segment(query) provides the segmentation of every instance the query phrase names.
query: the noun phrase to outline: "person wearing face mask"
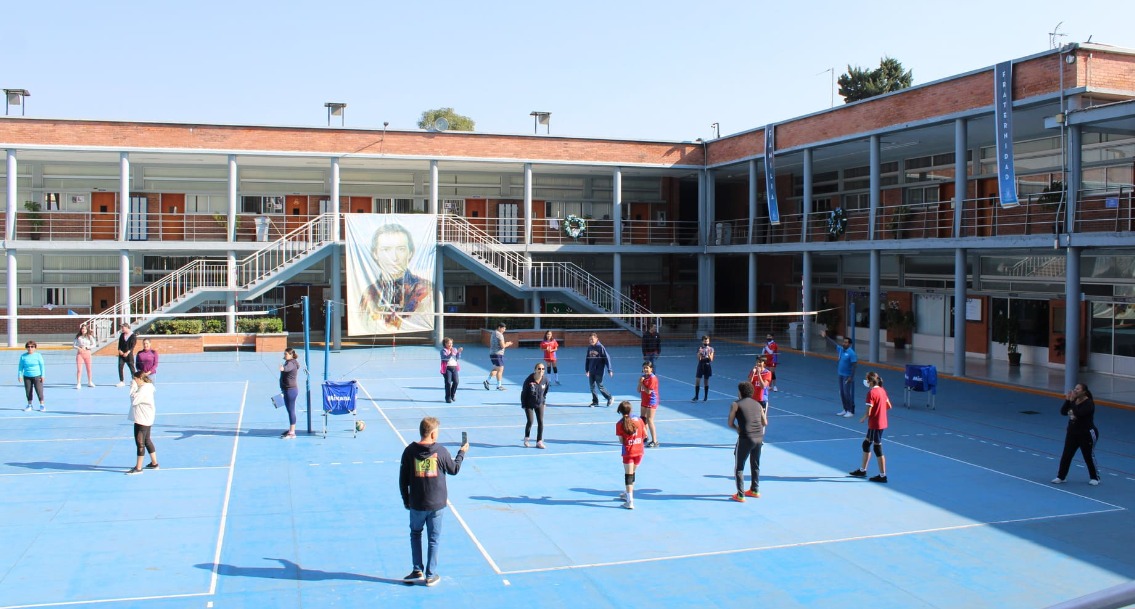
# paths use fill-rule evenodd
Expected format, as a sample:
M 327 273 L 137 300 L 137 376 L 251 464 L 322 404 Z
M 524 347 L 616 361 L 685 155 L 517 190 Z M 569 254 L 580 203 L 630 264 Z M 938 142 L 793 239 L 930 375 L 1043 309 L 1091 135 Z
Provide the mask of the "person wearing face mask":
M 872 446 L 878 461 L 879 469 L 879 474 L 870 478 L 871 482 L 887 483 L 886 462 L 882 447 L 882 440 L 884 432 L 888 425 L 887 412 L 892 405 L 883 387 L 883 381 L 876 372 L 872 371 L 867 373 L 864 384 L 868 389 L 866 403 L 867 411 L 859 422 L 868 421 L 868 428 L 866 436 L 862 443 L 863 452 L 861 466 L 848 474 L 853 477 L 860 478 L 867 478 L 866 469 L 870 459 Z

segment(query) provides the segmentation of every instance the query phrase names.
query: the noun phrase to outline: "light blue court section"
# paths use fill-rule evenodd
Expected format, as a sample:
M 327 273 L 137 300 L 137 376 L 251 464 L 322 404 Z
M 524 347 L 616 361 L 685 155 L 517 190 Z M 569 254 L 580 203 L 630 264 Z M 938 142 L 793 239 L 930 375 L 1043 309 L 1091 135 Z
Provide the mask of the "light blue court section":
M 358 416 L 368 427 L 353 439 L 351 416 L 331 417 L 328 438 L 304 433 L 294 441 L 277 438 L 288 422 L 267 398 L 277 390 L 279 356 L 240 353 L 163 357 L 158 383 L 158 420 L 153 432 L 163 469 L 125 477 L 134 459 L 125 388 L 48 386 L 48 413 L 22 413 L 22 389 L 8 385 L 0 426 L 0 609 L 36 607 L 429 607 L 470 603 L 490 607 L 738 607 L 1041 607 L 1135 578 L 1135 518 L 1135 412 L 1100 409 L 1102 486 L 1090 487 L 1083 467 L 1074 467 L 1066 485 L 1051 486 L 1065 426 L 1050 399 L 946 379 L 940 386 L 937 410 L 901 407 L 901 372 L 881 370 L 896 407 L 884 441 L 891 483 L 882 486 L 845 475 L 858 466 L 865 424 L 833 415 L 838 401 L 832 360 L 782 354 L 762 462 L 761 499 L 731 502 L 733 431 L 724 426 L 728 406 L 755 353 L 749 346 L 719 345 L 710 401 L 692 403 L 693 350 L 676 344 L 663 361 L 657 449 L 649 449 L 639 471 L 633 512 L 618 507 L 623 480 L 613 409 L 592 407 L 577 350 L 562 352 L 560 384 L 551 389 L 543 450 L 521 447 L 524 423 L 517 387 L 538 359 L 535 350 L 509 350 L 504 391 L 484 390 L 488 361 L 486 349 L 467 344 L 457 404 L 444 404 L 435 350 L 421 347 L 345 351 L 331 356 L 330 378 L 359 380 Z M 399 579 L 410 570 L 408 519 L 397 492 L 398 461 L 405 442 L 416 439 L 419 420 L 427 415 L 441 418 L 443 442 L 454 451 L 464 430 L 473 445 L 460 474 L 449 480 L 451 506 L 444 514 L 439 586 L 406 586 Z M 617 399 L 637 399 L 638 349 L 614 348 L 616 376 L 604 380 Z M 318 410 L 323 354 L 311 354 L 311 396 Z M 316 410 L 311 426 L 318 432 L 324 425 Z M 95 377 L 114 373 L 102 362 Z M 301 409 L 307 386 L 301 374 Z

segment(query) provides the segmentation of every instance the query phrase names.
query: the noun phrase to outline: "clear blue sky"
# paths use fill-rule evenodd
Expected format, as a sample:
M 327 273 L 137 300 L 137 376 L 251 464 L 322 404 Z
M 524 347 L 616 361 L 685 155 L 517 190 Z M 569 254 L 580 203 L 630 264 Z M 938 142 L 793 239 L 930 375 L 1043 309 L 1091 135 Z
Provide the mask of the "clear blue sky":
M 326 125 L 325 101 L 347 102 L 346 126 L 413 129 L 423 110 L 447 106 L 476 120 L 477 132 L 533 133 L 532 110 L 550 111 L 552 135 L 679 140 L 712 137 L 711 123 L 719 122 L 725 135 L 825 109 L 831 105 L 831 67 L 840 75 L 850 65 L 873 68 L 887 54 L 913 70 L 916 85 L 1049 49 L 1049 34 L 1061 22 L 1062 42 L 1091 41 L 1135 49 L 1135 2 L 1128 0 L 1033 1 L 1027 3 L 967 0 L 905 3 L 828 1 L 776 2 L 707 0 L 437 1 L 218 1 L 7 1 L 0 9 L 0 87 L 29 89 L 28 115 L 37 117 L 314 126 Z

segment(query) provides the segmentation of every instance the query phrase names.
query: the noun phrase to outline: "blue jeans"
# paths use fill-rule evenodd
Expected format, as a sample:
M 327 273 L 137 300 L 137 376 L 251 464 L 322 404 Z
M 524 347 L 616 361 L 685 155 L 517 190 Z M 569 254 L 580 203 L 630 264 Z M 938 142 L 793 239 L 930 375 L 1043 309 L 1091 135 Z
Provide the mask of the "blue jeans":
M 603 374 L 601 373 L 597 375 L 593 374 L 589 375 L 589 387 L 591 392 L 593 404 L 598 404 L 599 400 L 596 390 L 597 387 L 599 393 L 606 399 L 611 400 L 612 396 L 605 387 L 603 383 Z
M 839 386 L 840 396 L 844 410 L 855 414 L 854 389 L 853 377 L 840 375 L 839 378 Z
M 443 510 L 427 511 L 414 510 L 410 509 L 410 533 L 413 569 L 423 571 L 427 577 L 436 574 L 438 555 L 438 549 L 441 531 Z M 422 532 L 424 527 L 427 532 L 427 561 L 423 568 L 422 547 Z

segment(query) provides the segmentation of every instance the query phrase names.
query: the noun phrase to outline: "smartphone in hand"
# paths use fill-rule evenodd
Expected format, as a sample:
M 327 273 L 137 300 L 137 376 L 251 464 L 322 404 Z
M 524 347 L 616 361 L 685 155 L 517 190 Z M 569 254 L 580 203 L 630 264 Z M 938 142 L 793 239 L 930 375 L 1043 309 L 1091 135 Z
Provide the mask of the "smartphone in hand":
M 467 445 L 468 443 L 468 436 L 467 432 L 463 431 L 462 434 L 462 446 Z

